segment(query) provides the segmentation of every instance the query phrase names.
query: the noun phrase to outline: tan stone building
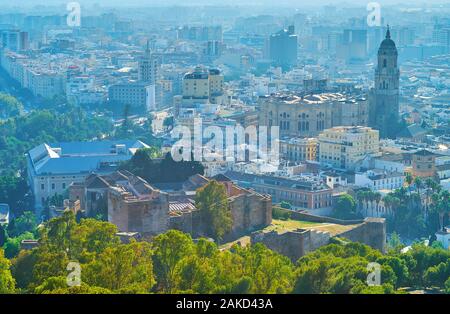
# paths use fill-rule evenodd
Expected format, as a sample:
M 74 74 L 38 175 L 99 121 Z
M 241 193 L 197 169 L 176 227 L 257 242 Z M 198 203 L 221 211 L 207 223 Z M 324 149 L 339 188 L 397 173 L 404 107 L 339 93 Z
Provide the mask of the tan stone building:
M 112 174 L 103 176 L 92 174 L 82 183 L 72 184 L 69 189 L 71 203 L 81 204 L 81 210 L 89 217 L 94 217 L 96 213 L 106 209 L 108 221 L 116 225 L 121 233 L 137 232 L 146 237 L 163 233 L 170 229 L 177 229 L 191 234 L 196 237 L 203 235 L 204 227 L 194 201 L 196 190 L 212 180 L 201 175 L 194 175 L 184 182 L 175 184 L 162 184 L 165 188 L 158 189 L 148 183 L 143 179 L 123 169 Z M 232 230 L 227 237 L 231 238 L 256 229 L 270 225 L 272 218 L 272 204 L 270 195 L 265 195 L 246 189 L 237 186 L 227 177 L 220 175 L 213 178 L 226 187 L 229 207 L 233 218 Z
M 138 232 L 145 235 L 155 235 L 166 231 L 168 224 L 169 203 L 168 194 L 154 188 L 143 179 L 127 171 L 121 170 L 112 174 L 102 176 L 95 174 L 90 175 L 84 182 L 71 185 L 69 189 L 70 202 L 80 201 L 81 209 L 89 218 L 97 213 L 103 211 L 107 212 L 108 221 L 116 225 L 121 232 Z
M 217 103 L 221 101 L 220 97 L 223 95 L 224 77 L 218 69 L 207 69 L 200 67 L 196 67 L 194 70 L 188 73 L 183 77 L 182 88 L 183 99 L 189 99 L 201 101 L 202 100 L 208 100 L 212 103 Z
M 178 116 L 182 107 L 188 107 L 199 104 L 221 104 L 224 100 L 224 75 L 217 69 L 208 69 L 201 67 L 196 67 L 194 70 L 185 74 L 182 81 L 182 95 L 178 95 L 174 96 L 173 101 L 175 112 L 175 116 Z
M 297 162 L 309 160 L 316 160 L 317 157 L 318 143 L 316 138 L 293 138 L 289 139 L 284 139 L 280 140 L 280 156 L 285 160 L 292 162 Z
M 259 125 L 268 126 L 280 126 L 280 136 L 297 137 L 313 137 L 318 135 L 322 131 L 334 126 L 347 125 L 352 126 L 363 125 L 367 125 L 368 113 L 368 101 L 363 97 L 357 96 L 350 96 L 339 93 L 323 93 L 319 94 L 308 95 L 286 94 L 276 94 L 269 96 L 260 97 L 259 104 Z
M 352 170 L 367 156 L 375 156 L 379 154 L 379 131 L 368 127 L 357 126 L 355 127 L 341 126 L 324 130 L 318 137 L 319 147 L 319 160 L 321 164 L 327 164 L 340 169 L 348 169 Z
M 170 216 L 169 227 L 191 233 L 195 236 L 202 235 L 204 226 L 199 218 L 199 213 L 195 206 L 193 199 L 197 190 L 207 184 L 213 179 L 225 186 L 228 198 L 228 204 L 233 221 L 230 233 L 225 238 L 232 239 L 245 233 L 270 225 L 272 221 L 272 203 L 271 196 L 267 194 L 261 194 L 253 190 L 242 188 L 232 182 L 230 178 L 220 174 L 210 179 L 198 174 L 191 177 L 182 184 L 182 189 L 178 192 L 169 192 L 170 198 Z
M 412 163 L 411 161 L 412 169 L 412 174 L 414 177 L 431 178 L 436 177 L 436 164 L 435 166 L 436 155 L 428 150 L 422 149 L 412 154 Z
M 146 181 L 139 177 L 131 177 L 127 184 L 121 185 L 111 186 L 108 191 L 108 221 L 116 225 L 120 231 L 131 232 L 138 232 L 147 235 L 156 235 L 167 231 L 169 206 L 167 193 L 162 192 L 149 185 Z

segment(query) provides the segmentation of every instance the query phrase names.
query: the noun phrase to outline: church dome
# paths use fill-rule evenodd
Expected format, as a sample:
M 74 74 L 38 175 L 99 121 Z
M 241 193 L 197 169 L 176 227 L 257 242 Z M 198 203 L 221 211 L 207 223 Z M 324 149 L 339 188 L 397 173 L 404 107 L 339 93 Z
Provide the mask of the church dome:
M 379 51 L 386 50 L 396 50 L 396 46 L 394 41 L 391 38 L 390 32 L 389 25 L 388 25 L 385 39 L 381 42 L 379 49 Z
M 389 49 L 396 48 L 395 42 L 391 39 L 389 38 L 385 38 L 387 39 L 384 39 L 380 45 L 380 49 Z

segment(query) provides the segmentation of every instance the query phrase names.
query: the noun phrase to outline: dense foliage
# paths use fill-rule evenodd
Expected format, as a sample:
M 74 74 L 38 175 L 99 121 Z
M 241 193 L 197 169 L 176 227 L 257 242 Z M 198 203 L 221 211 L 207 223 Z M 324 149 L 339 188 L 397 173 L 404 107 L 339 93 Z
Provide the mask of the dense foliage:
M 352 196 L 348 194 L 343 194 L 338 197 L 334 205 L 333 210 L 333 216 L 340 219 L 351 219 L 360 218 L 360 217 L 357 212 L 357 209 L 356 202 Z
M 103 117 L 97 117 L 90 115 L 77 106 L 72 108 L 67 108 L 63 113 L 56 113 L 55 111 L 45 110 L 33 111 L 26 115 L 13 118 L 0 123 L 0 172 L 12 173 L 10 171 L 17 171 L 24 169 L 25 163 L 24 154 L 30 149 L 43 143 L 49 143 L 65 141 L 91 140 L 97 138 L 102 138 L 107 134 L 112 131 L 113 126 L 110 120 Z
M 12 117 L 17 116 L 23 113 L 24 108 L 22 103 L 13 96 L 9 94 L 2 92 L 0 92 L 0 119 L 6 119 Z
M 360 243 L 349 243 L 339 239 L 330 244 L 304 256 L 294 264 L 287 258 L 268 249 L 262 244 L 251 245 L 244 247 L 234 245 L 228 250 L 219 249 L 215 243 L 203 238 L 195 241 L 187 234 L 173 230 L 157 236 L 150 242 L 137 242 L 133 240 L 126 244 L 122 243 L 116 235 L 117 228 L 112 224 L 91 219 L 82 219 L 78 223 L 73 213 L 65 212 L 62 216 L 49 221 L 40 230 L 40 245 L 32 250 L 22 251 L 12 260 L 5 259 L 0 248 L 0 292 L 13 293 L 307 293 L 398 293 L 402 287 L 422 288 L 429 287 L 448 291 L 450 280 L 450 251 L 416 244 L 405 254 L 394 248 L 387 255 Z M 381 264 L 381 286 L 368 286 L 366 280 L 370 270 L 366 267 L 371 261 Z M 68 268 L 69 262 L 79 262 L 81 285 L 69 287 L 68 282 L 73 269 Z
M 366 189 L 362 189 L 357 192 L 356 197 L 358 206 L 357 207 L 360 212 L 364 211 L 369 215 L 374 215 L 378 212 L 379 206 L 382 200 L 387 211 L 384 215 L 387 219 L 388 232 L 397 232 L 402 238 L 412 240 L 424 237 L 428 238 L 432 236 L 450 221 L 450 193 L 442 188 L 437 182 L 430 178 L 424 180 L 419 177 L 413 178 L 408 174 L 406 178 L 406 186 L 389 193 L 383 197 L 377 192 Z

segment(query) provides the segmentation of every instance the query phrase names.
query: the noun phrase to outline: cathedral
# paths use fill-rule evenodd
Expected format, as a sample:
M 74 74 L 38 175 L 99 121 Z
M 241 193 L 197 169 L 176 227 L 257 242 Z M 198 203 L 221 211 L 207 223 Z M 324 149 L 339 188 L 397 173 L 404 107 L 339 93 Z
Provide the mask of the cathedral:
M 391 39 L 389 25 L 387 28 L 386 37 L 382 42 L 378 51 L 377 66 L 375 70 L 374 87 L 370 90 L 369 126 L 379 130 L 380 134 L 380 138 L 394 138 L 398 132 L 399 124 L 399 70 L 397 62 L 398 53 L 395 42 Z

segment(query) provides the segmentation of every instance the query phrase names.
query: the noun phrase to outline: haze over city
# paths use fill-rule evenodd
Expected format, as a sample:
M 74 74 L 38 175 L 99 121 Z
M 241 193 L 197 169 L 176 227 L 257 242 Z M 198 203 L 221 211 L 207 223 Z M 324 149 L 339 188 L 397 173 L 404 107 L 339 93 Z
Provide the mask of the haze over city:
M 288 306 L 310 301 L 301 294 L 337 294 L 346 303 L 345 294 L 449 294 L 450 288 L 450 2 L 446 1 L 273 1 L 201 0 L 189 1 L 99 0 L 95 1 L 27 0 L 0 4 L 0 294 L 147 294 L 139 301 L 173 310 L 249 309 L 286 311 Z M 110 303 L 131 312 L 127 302 Z M 362 308 L 349 301 L 345 308 Z

